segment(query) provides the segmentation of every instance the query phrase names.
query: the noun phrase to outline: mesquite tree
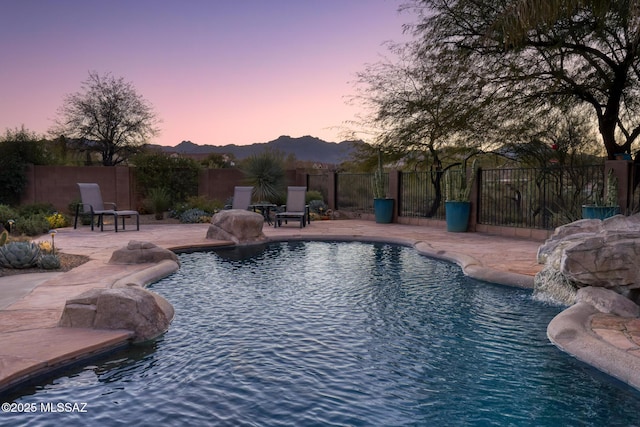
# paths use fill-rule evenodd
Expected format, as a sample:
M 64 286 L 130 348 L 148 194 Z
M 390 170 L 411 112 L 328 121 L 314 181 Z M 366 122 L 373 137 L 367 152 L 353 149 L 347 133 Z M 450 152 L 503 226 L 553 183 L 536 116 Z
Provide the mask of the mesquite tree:
M 116 78 L 109 74 L 101 75 L 90 71 L 89 77 L 82 85 L 82 91 L 68 95 L 58 113 L 59 117 L 52 132 L 75 140 L 81 150 L 99 153 L 102 157 L 102 165 L 107 166 L 114 166 L 126 160 L 138 151 L 140 147 L 159 132 L 156 126 L 159 122 L 150 104 L 138 94 L 132 84 L 121 78 Z

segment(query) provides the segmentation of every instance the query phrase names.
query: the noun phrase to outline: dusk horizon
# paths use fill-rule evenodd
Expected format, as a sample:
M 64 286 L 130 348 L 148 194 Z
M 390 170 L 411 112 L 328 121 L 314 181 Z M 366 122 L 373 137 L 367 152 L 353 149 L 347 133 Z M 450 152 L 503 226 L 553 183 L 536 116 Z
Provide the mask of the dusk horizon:
M 90 73 L 109 74 L 131 83 L 139 94 L 150 103 L 161 122 L 159 136 L 149 140 L 151 144 L 174 146 L 183 141 L 216 146 L 266 143 L 284 135 L 294 138 L 309 136 L 336 143 L 347 140 L 345 123 L 354 120 L 360 110 L 357 105 L 348 105 L 347 99 L 354 94 L 355 74 L 389 54 L 385 42 L 400 41 L 403 36 L 402 25 L 408 22 L 408 15 L 397 12 L 401 0 L 339 0 L 299 2 L 291 0 L 233 2 L 229 1 L 157 2 L 142 0 L 132 3 L 117 1 L 107 4 L 69 0 L 54 2 L 27 0 L 5 4 L 4 17 L 12 17 L 0 27 L 0 36 L 11 41 L 0 48 L 7 65 L 0 72 L 0 91 L 3 95 L 0 105 L 0 131 L 24 128 L 46 137 L 67 94 L 80 92 Z

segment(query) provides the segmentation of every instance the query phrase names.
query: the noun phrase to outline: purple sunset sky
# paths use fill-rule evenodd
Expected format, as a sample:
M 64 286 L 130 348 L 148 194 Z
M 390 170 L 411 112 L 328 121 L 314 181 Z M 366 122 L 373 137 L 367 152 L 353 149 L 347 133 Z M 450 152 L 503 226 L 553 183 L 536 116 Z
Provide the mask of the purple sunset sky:
M 345 101 L 354 91 L 355 76 L 368 63 L 376 62 L 388 53 L 385 42 L 403 40 L 402 25 L 412 19 L 407 13 L 397 13 L 402 0 L 55 0 L 3 0 L 0 21 L 0 51 L 2 59 L 0 70 L 0 132 L 22 126 L 43 135 L 50 129 L 65 95 L 79 91 L 89 72 L 108 73 L 132 83 L 138 92 L 151 103 L 161 121 L 161 133 L 152 143 L 173 146 L 186 139 L 198 144 L 246 144 L 271 141 L 281 135 L 299 136 L 311 135 L 333 142 L 343 141 L 345 122 L 354 119 L 358 109 Z

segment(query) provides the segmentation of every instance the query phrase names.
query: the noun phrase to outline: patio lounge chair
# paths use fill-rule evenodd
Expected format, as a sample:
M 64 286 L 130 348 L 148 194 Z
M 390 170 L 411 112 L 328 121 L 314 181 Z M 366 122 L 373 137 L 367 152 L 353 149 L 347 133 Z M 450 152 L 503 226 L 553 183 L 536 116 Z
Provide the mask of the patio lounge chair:
M 82 202 L 77 205 L 74 223 L 74 228 L 77 227 L 78 216 L 80 215 L 80 208 L 82 205 L 82 214 L 90 214 L 91 228 L 92 232 L 94 228 L 94 216 L 98 216 L 98 224 L 103 232 L 104 220 L 104 215 L 110 215 L 114 217 L 114 222 L 115 232 L 118 232 L 118 217 L 122 218 L 122 229 L 125 230 L 125 218 L 129 218 L 135 216 L 137 229 L 139 231 L 139 213 L 134 210 L 117 210 L 116 204 L 111 202 L 103 202 L 100 189 L 98 183 L 78 183 Z M 105 209 L 105 205 L 111 205 L 113 209 Z
M 284 211 L 275 213 L 275 221 L 274 223 L 275 227 L 281 226 L 282 219 L 286 224 L 288 219 L 298 219 L 300 222 L 300 228 L 305 227 L 306 225 L 308 215 L 307 208 L 305 201 L 306 191 L 306 187 L 289 186 L 288 188 L 286 205 Z
M 253 188 L 252 186 L 235 186 L 234 189 L 234 194 L 231 209 L 237 209 L 248 210 L 251 203 L 252 194 Z

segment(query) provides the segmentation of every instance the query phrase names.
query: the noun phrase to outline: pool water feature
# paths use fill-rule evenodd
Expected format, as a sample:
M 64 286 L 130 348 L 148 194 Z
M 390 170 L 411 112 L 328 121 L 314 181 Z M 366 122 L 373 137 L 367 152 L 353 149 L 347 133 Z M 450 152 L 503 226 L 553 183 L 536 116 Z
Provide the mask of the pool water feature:
M 87 402 L 86 413 L 56 413 L 2 414 L 0 424 L 28 420 L 33 426 L 76 425 L 152 425 L 307 426 L 346 425 L 361 426 L 444 425 L 547 426 L 570 425 L 592 426 L 639 425 L 640 392 L 612 380 L 558 350 L 546 338 L 546 324 L 563 308 L 533 300 L 531 291 L 479 282 L 465 276 L 456 265 L 423 257 L 411 248 L 379 243 L 337 242 L 283 242 L 257 246 L 180 255 L 181 270 L 151 287 L 166 297 L 176 308 L 176 317 L 169 331 L 155 342 L 124 351 L 85 367 L 73 369 L 41 386 L 28 388 L 9 398 L 24 405 L 52 402 Z

